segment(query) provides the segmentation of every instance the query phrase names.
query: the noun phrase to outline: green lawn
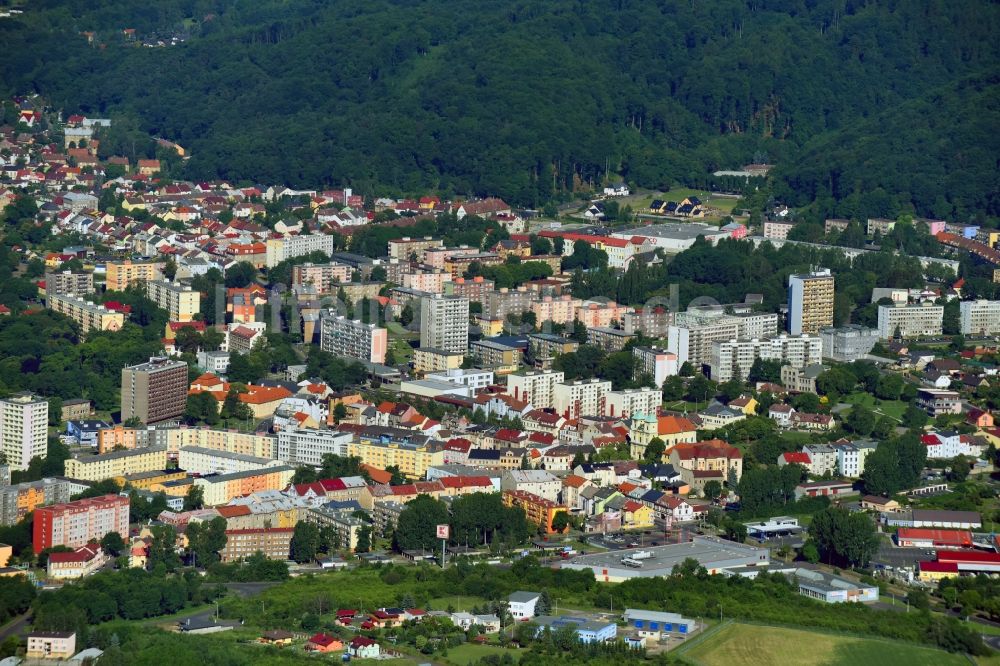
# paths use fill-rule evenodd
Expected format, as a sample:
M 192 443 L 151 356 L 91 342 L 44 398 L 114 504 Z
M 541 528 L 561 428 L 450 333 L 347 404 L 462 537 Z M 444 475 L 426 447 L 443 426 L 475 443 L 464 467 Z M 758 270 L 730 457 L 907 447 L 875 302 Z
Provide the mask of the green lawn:
M 462 666 L 475 662 L 489 655 L 496 655 L 511 654 L 515 661 L 519 659 L 518 650 L 504 648 L 497 645 L 482 645 L 471 643 L 466 643 L 453 648 L 449 648 L 447 657 L 444 658 L 450 663 Z
M 908 406 L 905 402 L 897 400 L 879 400 L 869 393 L 857 392 L 844 397 L 841 401 L 853 405 L 863 405 L 873 410 L 878 414 L 884 414 L 897 420 L 901 419 L 903 413 Z
M 456 611 L 468 611 L 474 606 L 482 606 L 486 601 L 480 597 L 468 596 L 450 596 L 434 598 L 429 601 L 428 606 L 434 610 L 447 610 L 449 606 L 453 607 Z
M 939 650 L 906 643 L 828 634 L 794 629 L 737 624 L 725 626 L 688 650 L 681 648 L 683 655 L 704 666 L 769 666 L 776 663 L 785 666 L 853 666 L 863 664 L 876 664 L 882 666 L 957 666 L 969 663 L 964 657 Z

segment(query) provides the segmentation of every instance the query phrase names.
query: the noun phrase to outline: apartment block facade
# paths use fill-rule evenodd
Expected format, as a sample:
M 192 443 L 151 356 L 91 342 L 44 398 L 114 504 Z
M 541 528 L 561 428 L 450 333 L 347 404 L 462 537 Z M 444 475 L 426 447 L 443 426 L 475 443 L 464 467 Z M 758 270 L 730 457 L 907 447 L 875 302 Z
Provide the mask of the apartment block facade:
M 507 392 L 516 399 L 529 403 L 533 408 L 549 408 L 555 405 L 555 386 L 565 381 L 565 374 L 561 371 L 545 370 L 543 371 L 528 371 L 521 373 L 514 373 L 507 376 Z
M 828 269 L 820 269 L 812 273 L 790 275 L 788 279 L 788 306 L 789 310 L 788 321 L 788 332 L 794 335 L 807 334 L 817 334 L 819 330 L 833 325 L 833 313 L 835 282 L 832 272 Z
M 941 336 L 943 331 L 943 306 L 927 304 L 911 304 L 907 305 L 878 305 L 878 325 L 879 337 L 883 339 L 890 339 L 898 333 L 903 338 L 927 336 Z
M 557 413 L 568 419 L 578 418 L 582 416 L 595 416 L 605 414 L 605 395 L 612 390 L 612 383 L 594 378 L 586 380 L 581 380 L 556 384 L 553 389 L 553 406 Z
M 749 376 L 750 371 L 756 359 L 779 361 L 783 365 L 799 368 L 822 362 L 822 342 L 819 337 L 812 335 L 790 336 L 782 335 L 774 338 L 756 339 L 741 339 L 718 342 L 713 345 L 711 361 L 711 378 L 717 382 L 726 382 L 738 376 L 745 381 Z
M 322 350 L 340 357 L 355 358 L 374 363 L 383 364 L 385 359 L 388 341 L 387 329 L 339 315 L 333 310 L 327 310 L 320 314 L 320 346 Z
M 47 297 L 58 294 L 68 294 L 81 295 L 88 294 L 94 291 L 93 282 L 93 274 L 88 272 L 75 272 L 67 270 L 45 274 L 45 289 Z
M 100 481 L 139 473 L 163 470 L 167 467 L 167 450 L 163 447 L 151 447 L 93 455 L 88 455 L 66 460 L 64 466 L 66 476 L 85 481 Z
M 960 330 L 963 335 L 982 336 L 991 336 L 1000 333 L 1000 301 L 979 299 L 974 301 L 961 301 L 960 306 Z
M 130 260 L 110 262 L 106 263 L 106 290 L 111 291 L 123 291 L 130 286 L 163 279 L 163 263 L 150 261 L 144 262 L 134 262 Z
M 129 498 L 118 495 L 108 495 L 38 508 L 34 511 L 33 532 L 33 550 L 36 554 L 47 548 L 58 545 L 62 545 L 76 549 L 92 541 L 99 541 L 108 532 L 116 532 L 124 536 L 128 535 L 129 517 Z
M 200 313 L 200 292 L 175 282 L 157 281 L 148 281 L 147 286 L 147 297 L 168 312 L 170 320 L 182 322 L 192 321 L 195 315 Z
M 47 304 L 50 309 L 65 315 L 73 320 L 78 324 L 84 334 L 92 330 L 105 331 L 118 331 L 123 327 L 125 318 L 123 313 L 110 310 L 103 306 L 92 303 L 72 294 L 54 294 L 47 297 Z
M 421 347 L 431 347 L 453 352 L 466 352 L 469 345 L 469 300 L 462 297 L 435 294 L 420 299 L 420 339 Z
M 156 423 L 181 417 L 185 412 L 188 389 L 188 367 L 186 363 L 161 357 L 153 357 L 147 363 L 122 368 L 121 397 L 121 417 L 123 422 L 136 417 L 144 424 Z
M 45 457 L 47 453 L 48 420 L 49 406 L 47 401 L 31 393 L 22 392 L 0 400 L 0 450 L 4 455 L 7 464 L 12 470 L 21 471 L 28 469 L 31 459 L 35 457 Z

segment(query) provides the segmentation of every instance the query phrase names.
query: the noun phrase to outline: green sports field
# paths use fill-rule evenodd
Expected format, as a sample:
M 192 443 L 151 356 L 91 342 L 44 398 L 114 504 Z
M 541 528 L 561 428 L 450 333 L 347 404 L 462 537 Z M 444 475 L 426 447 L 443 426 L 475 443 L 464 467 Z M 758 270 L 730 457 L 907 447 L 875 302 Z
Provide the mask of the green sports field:
M 970 663 L 961 656 L 930 648 L 895 642 L 835 635 L 802 630 L 731 623 L 684 653 L 684 657 L 704 666 L 770 666 L 774 664 L 785 666 L 855 666 L 861 664 L 876 664 L 880 666 L 958 666 Z

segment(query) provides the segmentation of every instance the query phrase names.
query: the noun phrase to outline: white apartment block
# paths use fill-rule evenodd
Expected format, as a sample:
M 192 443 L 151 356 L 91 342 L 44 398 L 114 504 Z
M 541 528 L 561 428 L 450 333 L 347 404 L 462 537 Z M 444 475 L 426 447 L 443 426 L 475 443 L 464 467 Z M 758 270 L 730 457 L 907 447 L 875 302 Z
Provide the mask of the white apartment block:
M 912 304 L 910 305 L 879 305 L 878 310 L 878 327 L 880 339 L 888 339 L 893 338 L 898 330 L 901 337 L 939 336 L 943 333 L 943 306 L 927 304 Z
M 268 239 L 266 247 L 266 264 L 269 269 L 285 260 L 309 254 L 315 251 L 321 251 L 328 255 L 334 253 L 334 237 L 330 235 L 316 234 L 305 234 L 307 235 L 290 236 L 278 239 Z
M 820 269 L 812 273 L 795 275 L 789 275 L 788 282 L 788 330 L 793 336 L 805 333 L 816 334 L 820 329 L 832 326 L 835 282 L 834 277 L 829 269 Z
M 124 323 L 124 313 L 109 310 L 102 305 L 94 304 L 78 296 L 71 294 L 53 294 L 47 297 L 48 307 L 54 311 L 63 314 L 72 319 L 79 325 L 82 332 L 86 333 L 92 330 L 105 330 L 116 331 L 121 329 Z
M 522 373 L 514 373 L 507 376 L 507 392 L 516 399 L 524 401 L 530 404 L 535 408 L 552 408 L 555 403 L 555 386 L 564 382 L 565 377 L 563 372 L 559 371 L 546 370 L 544 371 L 529 371 Z
M 963 335 L 988 336 L 995 335 L 1000 332 L 1000 301 L 980 300 L 960 302 L 960 330 Z
M 879 338 L 879 330 L 855 324 L 849 324 L 844 326 L 835 328 L 825 328 L 820 331 L 824 357 L 847 362 L 852 362 L 863 358 L 870 353 Z
M 424 251 L 428 249 L 443 247 L 443 241 L 429 237 L 418 238 L 404 237 L 403 238 L 390 240 L 388 242 L 388 256 L 392 259 L 404 262 L 408 261 L 412 258 L 418 262 L 422 259 Z
M 872 442 L 852 442 L 854 443 L 836 444 L 832 446 L 837 450 L 838 464 L 838 473 L 842 476 L 850 478 L 859 478 L 864 473 L 866 457 L 875 450 L 877 445 Z
M 329 430 L 301 429 L 287 429 L 278 433 L 276 458 L 291 464 L 321 466 L 323 455 L 327 453 L 343 457 L 349 455 L 349 445 L 353 439 L 352 434 Z
M 179 449 L 178 456 L 178 464 L 179 468 L 189 473 L 204 474 L 229 474 L 238 472 L 255 471 L 269 467 L 278 466 L 282 464 L 279 460 L 195 446 L 184 446 Z
M 321 312 L 320 321 L 320 346 L 323 351 L 342 357 L 349 357 L 380 364 L 384 363 L 388 344 L 387 329 L 339 315 L 333 310 Z
M 446 351 L 464 353 L 468 350 L 469 302 L 468 298 L 435 294 L 420 299 L 420 339 L 421 347 L 442 349 Z
M 19 393 L 0 401 L 0 448 L 11 470 L 20 471 L 26 470 L 33 457 L 45 457 L 47 453 L 48 413 L 49 406 L 47 401 L 31 393 Z
M 504 472 L 501 478 L 501 490 L 517 490 L 530 493 L 556 503 L 562 488 L 562 480 L 545 470 L 509 470 Z
M 721 382 L 731 381 L 737 374 L 743 381 L 747 379 L 754 362 L 758 359 L 780 361 L 784 365 L 800 368 L 820 363 L 822 359 L 822 343 L 820 337 L 807 335 L 795 336 L 782 335 L 772 338 L 731 340 L 713 344 L 711 360 L 711 376 L 714 381 Z
M 636 377 L 647 374 L 653 377 L 654 384 L 658 387 L 662 386 L 667 377 L 677 375 L 679 368 L 677 355 L 663 348 L 655 347 L 637 347 L 633 347 L 633 354 L 637 360 L 636 371 Z
M 553 390 L 554 407 L 557 413 L 568 419 L 578 418 L 582 416 L 597 416 L 605 414 L 605 395 L 612 390 L 612 383 L 594 378 L 586 380 L 581 380 L 556 384 Z
M 739 338 L 740 327 L 733 317 L 721 316 L 703 324 L 686 326 L 682 325 L 673 325 L 669 327 L 667 336 L 668 350 L 676 355 L 678 366 L 683 365 L 686 361 L 698 366 L 710 363 L 713 343 Z
M 663 403 L 662 392 L 659 388 L 642 387 L 644 388 L 606 391 L 604 398 L 604 415 L 615 417 L 627 418 L 634 414 L 656 414 Z
M 147 286 L 147 297 L 169 313 L 169 320 L 185 322 L 193 320 L 195 314 L 200 313 L 200 292 L 176 283 L 161 281 L 148 281 Z
M 493 384 L 494 378 L 494 372 L 488 370 L 456 368 L 438 372 L 428 373 L 425 375 L 425 379 L 441 381 L 463 386 L 471 388 L 474 392 L 478 392 Z
M 809 468 L 809 472 L 816 476 L 822 476 L 827 472 L 834 473 L 838 468 L 838 451 L 830 445 L 824 444 L 810 444 L 803 447 L 803 452 L 809 455 L 811 462 Z

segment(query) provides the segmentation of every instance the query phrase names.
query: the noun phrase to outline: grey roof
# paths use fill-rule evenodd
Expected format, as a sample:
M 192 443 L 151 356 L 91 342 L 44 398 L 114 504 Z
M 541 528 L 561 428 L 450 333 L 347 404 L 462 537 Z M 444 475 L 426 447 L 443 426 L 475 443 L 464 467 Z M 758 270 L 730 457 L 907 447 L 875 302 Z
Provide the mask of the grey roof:
M 540 597 L 540 593 L 536 592 L 522 591 L 517 591 L 510 594 L 507 601 L 514 603 L 528 603 Z

